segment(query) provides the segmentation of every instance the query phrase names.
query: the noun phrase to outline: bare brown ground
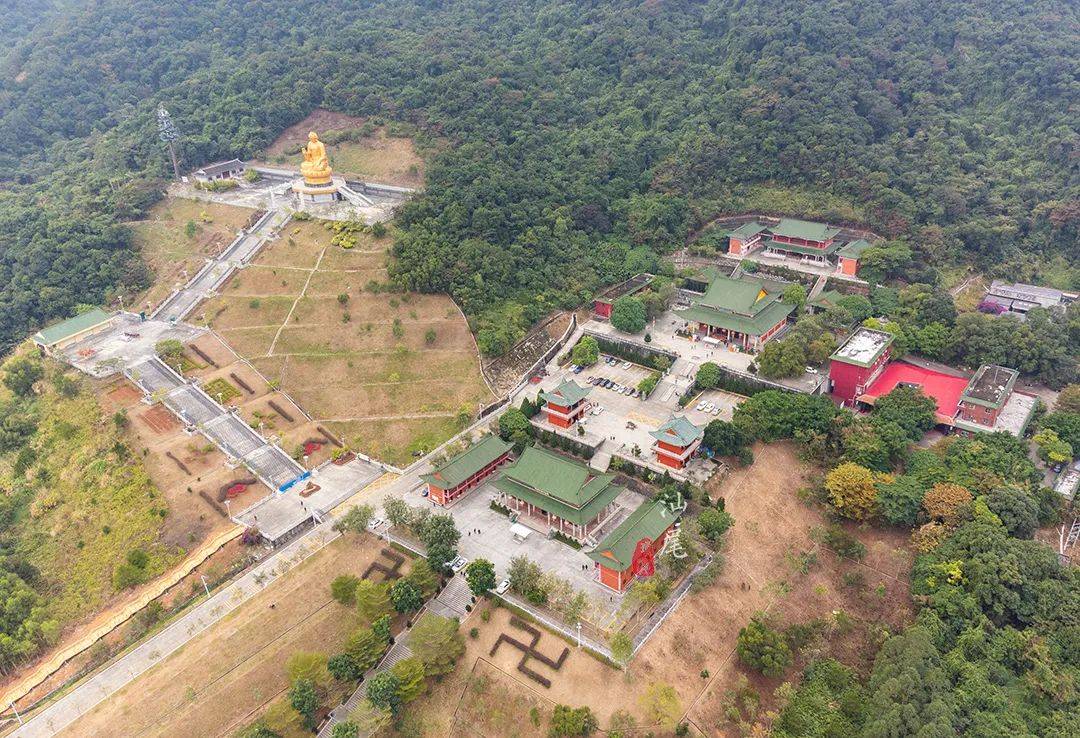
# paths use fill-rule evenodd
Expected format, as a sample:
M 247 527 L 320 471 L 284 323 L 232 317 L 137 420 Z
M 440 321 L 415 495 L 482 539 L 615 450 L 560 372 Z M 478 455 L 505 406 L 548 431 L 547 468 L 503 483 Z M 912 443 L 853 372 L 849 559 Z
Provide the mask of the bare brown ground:
M 168 409 L 161 405 L 154 405 L 137 416 L 138 420 L 142 423 L 155 435 L 164 435 L 176 430 L 180 427 L 180 423 Z
M 205 259 L 219 254 L 235 237 L 238 231 L 247 224 L 252 215 L 252 210 L 222 204 L 168 197 L 150 209 L 147 219 L 129 224 L 134 230 L 136 244 L 154 276 L 153 285 L 145 292 L 137 296 L 131 304 L 136 310 L 151 309 L 159 303 L 180 283 L 186 282 L 203 264 Z M 196 233 L 189 237 L 184 229 L 190 220 L 196 224 Z
M 116 736 L 117 726 L 125 726 L 124 735 L 155 736 L 197 736 L 226 735 L 250 721 L 288 686 L 284 666 L 289 656 L 298 651 L 315 651 L 332 655 L 355 626 L 353 613 L 330 598 L 329 582 L 341 574 L 361 575 L 369 563 L 376 558 L 383 543 L 369 536 L 349 536 L 335 541 L 279 579 L 274 586 L 256 595 L 212 627 L 67 728 L 63 736 Z
M 500 397 L 506 394 L 520 382 L 524 374 L 561 336 L 569 324 L 571 313 L 563 312 L 551 316 L 530 330 L 528 334 L 505 355 L 484 361 L 484 372 Z

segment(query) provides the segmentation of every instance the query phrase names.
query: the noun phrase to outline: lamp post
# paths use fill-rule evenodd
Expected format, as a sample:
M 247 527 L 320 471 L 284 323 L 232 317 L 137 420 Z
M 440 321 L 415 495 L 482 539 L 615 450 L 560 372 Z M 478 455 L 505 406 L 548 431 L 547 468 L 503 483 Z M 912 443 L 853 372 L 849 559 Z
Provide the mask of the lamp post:
M 204 589 L 209 600 L 210 596 L 210 590 L 209 590 L 206 576 L 200 573 L 200 578 L 204 587 Z

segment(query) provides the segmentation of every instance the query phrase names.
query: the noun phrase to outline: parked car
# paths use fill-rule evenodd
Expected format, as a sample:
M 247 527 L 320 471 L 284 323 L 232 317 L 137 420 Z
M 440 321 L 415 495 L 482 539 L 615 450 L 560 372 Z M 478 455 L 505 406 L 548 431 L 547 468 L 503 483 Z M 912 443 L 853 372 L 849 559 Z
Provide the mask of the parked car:
M 1054 464 L 1051 468 L 1054 473 L 1060 473 L 1064 467 L 1063 463 L 1059 462 Z
M 631 362 L 627 361 L 624 361 L 622 365 L 623 370 L 624 369 L 628 369 L 632 367 Z
M 457 556 L 450 564 L 450 568 L 455 574 L 459 572 L 464 569 L 468 562 L 468 560 L 461 556 Z
M 368 530 L 373 531 L 381 527 L 385 522 L 385 520 L 378 518 L 372 518 L 367 524 Z
M 813 367 L 807 366 L 806 368 L 806 372 L 810 374 L 815 374 L 815 375 L 819 373 L 817 369 Z
M 584 370 L 584 366 L 577 366 L 577 367 L 573 369 L 573 373 L 575 374 L 579 374 Z
M 510 578 L 505 578 L 497 585 L 495 589 L 495 593 L 499 595 L 505 594 L 510 588 Z
M 714 406 L 714 407 L 710 413 L 714 416 L 718 416 L 720 413 L 720 408 Z
M 696 409 L 698 411 L 704 411 L 706 407 L 706 402 L 702 401 L 697 404 Z

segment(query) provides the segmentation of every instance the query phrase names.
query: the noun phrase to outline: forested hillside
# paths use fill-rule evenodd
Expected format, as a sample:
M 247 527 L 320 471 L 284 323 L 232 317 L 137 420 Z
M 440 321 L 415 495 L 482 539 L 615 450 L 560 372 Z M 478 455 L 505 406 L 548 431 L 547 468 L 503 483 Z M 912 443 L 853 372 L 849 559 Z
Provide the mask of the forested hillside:
M 153 109 L 165 101 L 182 132 L 181 153 L 188 169 L 218 156 L 252 155 L 317 105 L 357 115 L 376 114 L 415 122 L 454 142 L 429 168 L 427 193 L 405 209 L 395 276 L 405 287 L 450 291 L 471 317 L 485 352 L 504 351 L 531 321 L 554 306 L 574 306 L 598 286 L 653 263 L 656 253 L 679 245 L 691 228 L 719 212 L 790 200 L 790 211 L 836 220 L 849 212 L 921 252 L 918 279 L 934 280 L 924 267 L 970 261 L 986 271 L 1035 277 L 1050 263 L 1065 263 L 1065 279 L 1074 280 L 1080 216 L 1075 104 L 1080 94 L 1076 5 L 1045 1 L 925 0 L 889 2 L 753 0 L 584 2 L 464 0 L 447 4 L 394 0 L 362 6 L 342 0 L 188 3 L 181 0 L 104 0 L 31 32 L 7 54 L 0 75 L 0 170 L 10 186 L 0 196 L 0 338 L 6 345 L 42 321 L 146 279 L 120 221 L 136 216 L 157 196 L 168 167 L 154 130 Z

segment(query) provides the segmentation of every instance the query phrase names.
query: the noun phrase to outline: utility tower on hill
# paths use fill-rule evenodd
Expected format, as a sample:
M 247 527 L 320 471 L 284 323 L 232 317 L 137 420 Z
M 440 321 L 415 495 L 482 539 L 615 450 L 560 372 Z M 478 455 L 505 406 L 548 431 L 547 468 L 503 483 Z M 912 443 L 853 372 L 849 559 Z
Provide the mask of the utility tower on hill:
M 180 137 L 169 113 L 162 103 L 157 111 L 159 138 L 167 145 L 176 179 L 180 179 L 180 173 L 175 148 L 175 142 Z

